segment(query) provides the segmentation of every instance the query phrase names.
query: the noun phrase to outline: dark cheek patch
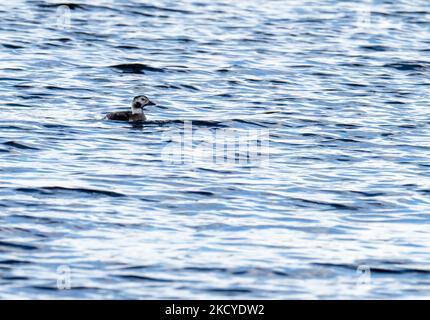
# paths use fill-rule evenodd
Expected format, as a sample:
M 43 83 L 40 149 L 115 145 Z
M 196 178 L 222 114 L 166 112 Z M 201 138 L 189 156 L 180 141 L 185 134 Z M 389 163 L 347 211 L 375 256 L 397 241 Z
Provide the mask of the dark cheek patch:
M 143 105 L 139 102 L 136 102 L 135 105 L 136 108 L 141 108 L 142 106 Z

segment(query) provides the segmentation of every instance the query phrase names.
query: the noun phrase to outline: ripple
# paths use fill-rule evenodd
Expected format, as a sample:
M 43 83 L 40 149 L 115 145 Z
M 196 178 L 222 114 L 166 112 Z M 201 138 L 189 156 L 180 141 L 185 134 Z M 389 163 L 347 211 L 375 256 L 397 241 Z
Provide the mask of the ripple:
M 70 7 L 68 8 L 72 10 L 79 9 L 84 9 L 85 5 L 74 3 L 65 2 L 63 3 L 39 3 L 38 6 L 41 7 L 52 8 L 56 8 L 61 6 L 65 6 Z
M 165 70 L 161 68 L 157 68 L 149 66 L 144 64 L 136 63 L 127 63 L 129 64 L 124 64 L 114 65 L 110 67 L 121 71 L 125 73 L 129 73 L 142 74 L 146 73 L 143 71 L 158 72 L 165 72 Z
M 12 242 L 0 241 L 0 252 L 4 250 L 5 249 L 23 250 L 27 251 L 30 250 L 37 250 L 38 248 L 38 247 L 26 244 L 21 244 Z
M 9 49 L 20 49 L 24 48 L 23 46 L 11 44 L 4 44 L 3 42 L 2 46 Z
M 402 71 L 426 71 L 429 67 L 429 63 L 422 63 L 404 62 L 395 63 L 385 64 L 384 67 L 396 69 Z
M 112 275 L 115 277 L 121 278 L 121 279 L 137 281 L 152 282 L 162 282 L 164 283 L 173 282 L 175 281 L 167 279 L 155 278 L 146 276 L 134 275 L 126 274 L 124 275 Z
M 9 142 L 4 142 L 3 145 L 6 146 L 11 147 L 16 149 L 29 150 L 41 150 L 38 148 L 13 141 L 7 141 Z
M 423 269 L 407 268 L 400 268 L 396 269 L 392 268 L 386 268 L 374 267 L 370 265 L 369 266 L 369 267 L 372 273 L 377 274 L 385 275 L 394 274 L 402 275 L 405 274 L 423 274 L 428 275 L 430 274 L 430 270 Z M 341 264 L 333 264 L 326 263 L 322 264 L 317 264 L 315 265 L 332 268 L 334 267 L 337 268 L 342 268 L 346 269 L 355 270 L 357 269 L 357 266 L 353 265 Z
M 116 197 L 126 197 L 126 195 L 117 192 L 102 190 L 93 189 L 77 188 L 68 188 L 64 187 L 50 186 L 51 187 L 31 188 L 18 188 L 15 190 L 19 192 L 30 193 L 52 194 L 56 194 L 60 192 L 69 193 L 75 193 L 73 192 L 87 194 L 97 196 L 97 195 L 101 196 Z

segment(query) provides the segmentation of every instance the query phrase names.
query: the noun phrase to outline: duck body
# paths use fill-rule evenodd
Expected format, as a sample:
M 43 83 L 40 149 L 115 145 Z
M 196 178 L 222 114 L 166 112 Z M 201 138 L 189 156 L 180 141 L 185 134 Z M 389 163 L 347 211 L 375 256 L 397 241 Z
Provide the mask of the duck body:
M 140 121 L 144 121 L 146 120 L 146 116 L 142 113 L 133 114 L 132 111 L 119 111 L 117 112 L 112 112 L 107 114 L 106 117 L 107 120 L 120 121 L 126 121 L 131 122 Z
M 108 113 L 104 118 L 108 120 L 118 121 L 137 122 L 142 121 L 146 121 L 146 117 L 143 111 L 144 107 L 148 105 L 156 105 L 148 99 L 145 95 L 139 95 L 141 96 L 136 96 L 133 100 L 131 107 L 131 111 L 120 111 Z

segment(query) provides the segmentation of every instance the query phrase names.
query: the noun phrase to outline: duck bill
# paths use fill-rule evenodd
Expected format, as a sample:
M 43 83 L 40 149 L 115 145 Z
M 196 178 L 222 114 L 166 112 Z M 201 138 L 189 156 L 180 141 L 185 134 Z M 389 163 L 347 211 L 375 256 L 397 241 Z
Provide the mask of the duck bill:
M 154 103 L 155 102 L 150 101 L 148 101 L 146 105 L 151 106 L 157 105 Z

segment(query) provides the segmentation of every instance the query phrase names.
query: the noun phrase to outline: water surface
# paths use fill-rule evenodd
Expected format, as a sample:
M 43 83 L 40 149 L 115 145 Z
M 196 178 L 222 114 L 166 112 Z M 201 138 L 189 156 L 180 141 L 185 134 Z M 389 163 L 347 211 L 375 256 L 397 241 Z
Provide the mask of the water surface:
M 429 298 L 430 283 L 429 198 L 430 192 L 429 47 L 430 9 L 427 1 L 213 1 L 94 1 L 69 3 L 67 8 L 52 1 L 9 1 L 0 5 L 0 298 L 106 298 L 121 299 L 214 298 L 218 299 L 353 298 Z M 217 132 L 265 134 L 270 146 L 269 162 L 257 157 L 240 163 L 190 160 L 190 149 L 182 149 L 183 162 L 167 161 L 163 155 L 167 147 L 181 145 L 183 128 L 192 120 L 193 146 L 202 155 L 201 144 L 210 143 Z M 128 108 L 133 95 L 146 94 L 158 104 L 147 109 L 148 123 L 141 125 L 103 121 L 105 112 Z M 71 290 L 58 290 L 63 280 L 70 280 Z

